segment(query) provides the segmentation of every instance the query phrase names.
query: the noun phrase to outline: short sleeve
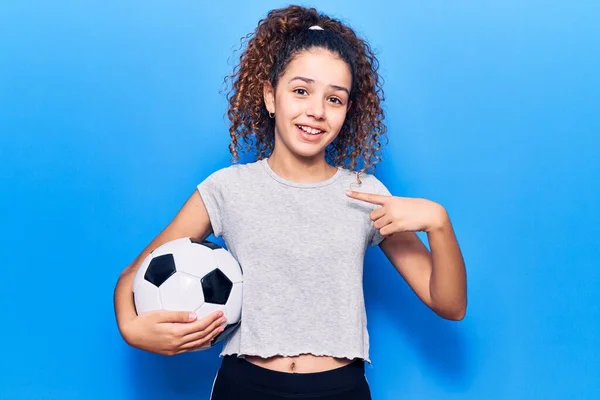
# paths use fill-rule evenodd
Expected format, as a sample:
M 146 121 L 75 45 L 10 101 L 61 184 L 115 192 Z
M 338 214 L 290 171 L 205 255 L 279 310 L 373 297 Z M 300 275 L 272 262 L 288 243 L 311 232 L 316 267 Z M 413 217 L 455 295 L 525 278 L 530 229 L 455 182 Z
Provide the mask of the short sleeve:
M 374 247 L 379 245 L 385 238 L 380 234 L 379 230 L 374 227 L 374 223 L 375 222 L 371 221 L 370 230 L 370 245 Z M 387 195 L 387 196 L 391 195 L 391 194 L 387 187 L 379 180 L 376 177 L 372 176 L 373 181 L 374 193 L 382 195 Z M 374 210 L 380 206 L 374 206 Z
M 222 180 L 218 170 L 216 172 L 210 175 L 197 185 L 197 189 L 202 199 L 208 214 L 213 231 L 213 236 L 220 237 L 223 233 L 223 211 L 224 197 Z

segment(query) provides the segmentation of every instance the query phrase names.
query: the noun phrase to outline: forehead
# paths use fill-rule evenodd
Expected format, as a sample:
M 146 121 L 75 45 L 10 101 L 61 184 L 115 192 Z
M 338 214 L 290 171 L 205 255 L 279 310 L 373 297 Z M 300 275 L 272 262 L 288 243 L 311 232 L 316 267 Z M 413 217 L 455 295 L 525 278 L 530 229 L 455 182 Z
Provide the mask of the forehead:
M 301 76 L 315 80 L 315 85 L 333 85 L 344 86 L 349 88 L 351 84 L 351 73 L 350 68 L 347 63 L 336 54 L 324 49 L 314 49 L 305 50 L 296 55 L 290 63 L 282 77 L 286 85 L 290 77 Z

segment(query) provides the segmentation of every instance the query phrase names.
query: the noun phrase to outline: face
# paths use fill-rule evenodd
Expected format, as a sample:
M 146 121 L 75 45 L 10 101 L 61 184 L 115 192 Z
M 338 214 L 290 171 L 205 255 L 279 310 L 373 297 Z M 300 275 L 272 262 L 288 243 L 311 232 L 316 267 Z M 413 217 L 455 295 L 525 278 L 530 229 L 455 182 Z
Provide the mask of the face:
M 343 125 L 349 106 L 349 92 L 352 81 L 350 68 L 343 60 L 327 50 L 321 49 L 312 49 L 301 53 L 292 60 L 279 80 L 275 92 L 270 83 L 266 83 L 264 89 L 265 104 L 268 111 L 275 114 L 275 145 L 274 152 L 305 158 L 324 157 L 325 149 L 338 135 Z

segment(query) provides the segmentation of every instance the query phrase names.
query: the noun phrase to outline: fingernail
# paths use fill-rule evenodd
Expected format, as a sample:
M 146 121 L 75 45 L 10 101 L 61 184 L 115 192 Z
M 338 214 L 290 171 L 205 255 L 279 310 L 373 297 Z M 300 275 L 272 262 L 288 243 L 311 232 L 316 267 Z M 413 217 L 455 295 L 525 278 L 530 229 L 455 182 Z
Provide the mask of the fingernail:
M 192 312 L 193 313 L 189 313 L 189 320 L 194 320 L 196 318 L 196 314 Z
M 217 317 L 222 317 L 223 316 L 223 312 L 221 311 L 219 311 L 217 315 Z
M 352 191 L 347 191 L 345 192 L 347 195 L 351 195 L 352 193 Z

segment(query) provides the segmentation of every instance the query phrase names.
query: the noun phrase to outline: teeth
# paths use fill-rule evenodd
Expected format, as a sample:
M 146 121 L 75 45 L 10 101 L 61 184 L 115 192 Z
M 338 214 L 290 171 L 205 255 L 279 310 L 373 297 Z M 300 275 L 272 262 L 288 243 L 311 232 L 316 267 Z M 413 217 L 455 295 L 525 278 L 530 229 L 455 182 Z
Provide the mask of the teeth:
M 322 133 L 323 131 L 307 127 L 299 125 L 298 126 L 299 128 L 308 133 L 314 135 Z

